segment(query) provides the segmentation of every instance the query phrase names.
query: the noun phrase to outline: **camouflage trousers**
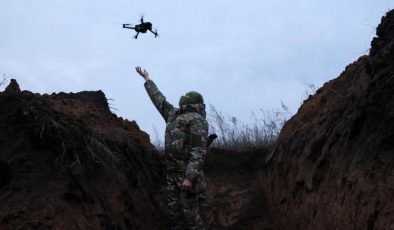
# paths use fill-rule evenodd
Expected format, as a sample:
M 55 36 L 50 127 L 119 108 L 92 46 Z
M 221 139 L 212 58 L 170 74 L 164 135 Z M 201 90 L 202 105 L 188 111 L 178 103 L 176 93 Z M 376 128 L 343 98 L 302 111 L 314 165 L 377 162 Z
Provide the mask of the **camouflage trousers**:
M 204 229 L 202 220 L 199 214 L 199 191 L 197 191 L 196 186 L 197 182 L 193 182 L 193 187 L 192 191 L 188 192 L 182 191 L 182 185 L 184 178 L 184 174 L 180 173 L 168 172 L 167 175 L 167 182 L 168 204 L 168 210 L 171 230 L 200 230 Z

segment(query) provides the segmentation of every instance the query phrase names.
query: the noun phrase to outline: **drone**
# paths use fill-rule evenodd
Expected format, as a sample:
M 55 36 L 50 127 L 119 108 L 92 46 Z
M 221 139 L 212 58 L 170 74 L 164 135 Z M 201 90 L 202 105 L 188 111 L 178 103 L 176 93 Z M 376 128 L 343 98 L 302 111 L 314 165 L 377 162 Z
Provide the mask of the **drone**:
M 144 18 L 142 16 L 140 20 L 141 23 L 137 25 L 133 26 L 135 27 L 129 26 L 132 24 L 123 24 L 123 28 L 130 29 L 134 29 L 137 33 L 134 37 L 136 40 L 138 37 L 139 33 L 146 33 L 148 30 L 155 35 L 156 38 L 158 35 L 157 31 L 155 30 L 154 32 L 152 29 L 152 23 L 148 22 L 144 22 Z

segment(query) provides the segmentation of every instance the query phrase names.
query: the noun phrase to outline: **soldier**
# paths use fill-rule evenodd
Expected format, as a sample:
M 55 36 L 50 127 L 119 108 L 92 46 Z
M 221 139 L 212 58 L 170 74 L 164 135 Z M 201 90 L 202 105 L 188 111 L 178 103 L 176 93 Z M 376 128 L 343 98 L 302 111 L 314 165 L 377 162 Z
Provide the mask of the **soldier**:
M 165 141 L 165 162 L 167 173 L 168 208 L 171 230 L 181 230 L 188 229 L 199 230 L 204 229 L 202 221 L 199 212 L 200 183 L 203 175 L 202 167 L 206 154 L 208 128 L 208 124 L 206 120 L 205 107 L 202 95 L 194 91 L 189 92 L 180 98 L 179 103 L 179 108 L 176 108 L 166 100 L 165 96 L 161 93 L 153 81 L 149 79 L 149 73 L 140 67 L 136 67 L 136 71 L 145 79 L 145 87 L 147 92 L 153 103 L 160 113 L 166 122 Z

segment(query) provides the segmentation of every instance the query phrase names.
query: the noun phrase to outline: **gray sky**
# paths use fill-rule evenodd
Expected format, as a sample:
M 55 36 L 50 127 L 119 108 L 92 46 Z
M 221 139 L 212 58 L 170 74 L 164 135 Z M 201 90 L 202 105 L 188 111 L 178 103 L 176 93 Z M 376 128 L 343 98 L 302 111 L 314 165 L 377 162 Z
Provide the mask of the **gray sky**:
M 214 0 L 185 1 L 177 0 L 156 1 L 150 0 L 116 0 L 112 1 L 74 0 L 0 0 L 0 73 L 5 73 L 8 78 L 16 78 L 22 89 L 40 93 L 65 92 L 75 92 L 85 90 L 102 90 L 110 99 L 117 115 L 137 122 L 143 130 L 153 134 L 153 125 L 162 133 L 166 125 L 151 103 L 143 88 L 143 79 L 137 76 L 133 68 L 138 65 L 147 69 L 154 80 L 170 102 L 177 105 L 179 97 L 188 91 L 195 90 L 203 93 L 207 105 L 211 104 L 224 113 L 248 121 L 252 110 L 279 108 L 281 100 L 295 113 L 303 100 L 306 83 L 320 86 L 325 82 L 338 76 L 346 66 L 368 51 L 375 29 L 384 13 L 394 6 L 394 0 L 337 0 L 327 1 L 305 0 L 252 0 L 236 1 Z M 134 31 L 122 29 L 121 23 L 137 23 L 142 14 L 158 28 L 160 37 L 154 38 L 152 34 L 141 34 L 138 40 L 133 39 Z

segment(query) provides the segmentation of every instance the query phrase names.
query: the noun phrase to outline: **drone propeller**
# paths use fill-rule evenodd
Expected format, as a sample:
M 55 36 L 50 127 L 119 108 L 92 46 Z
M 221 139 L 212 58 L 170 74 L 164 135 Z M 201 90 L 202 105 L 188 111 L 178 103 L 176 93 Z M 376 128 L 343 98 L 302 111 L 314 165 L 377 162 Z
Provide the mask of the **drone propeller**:
M 143 22 L 144 18 L 144 14 L 141 14 L 140 17 L 141 24 Z

